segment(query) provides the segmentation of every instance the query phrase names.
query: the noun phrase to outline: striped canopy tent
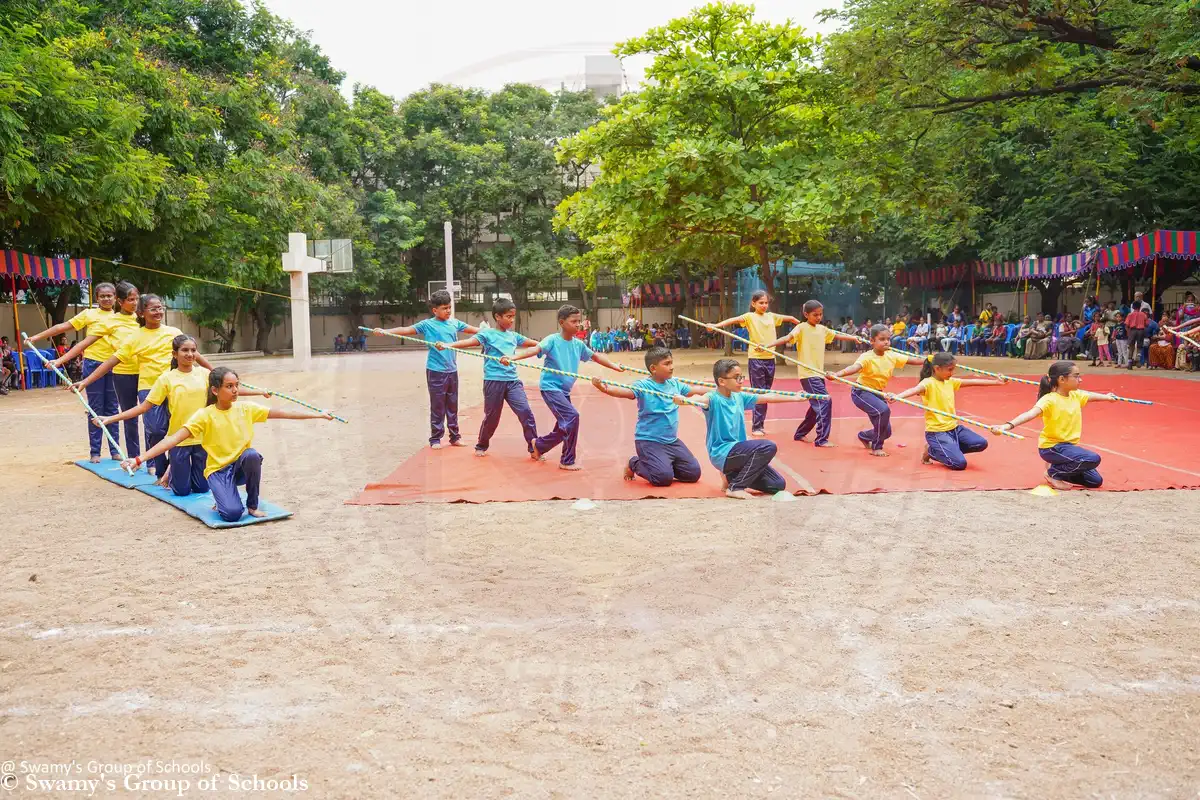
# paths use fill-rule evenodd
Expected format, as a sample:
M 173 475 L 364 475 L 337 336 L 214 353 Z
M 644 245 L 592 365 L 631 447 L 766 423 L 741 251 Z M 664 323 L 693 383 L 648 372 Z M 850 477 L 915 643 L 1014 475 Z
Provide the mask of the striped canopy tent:
M 1015 282 L 1023 280 L 1059 280 L 1077 278 L 1087 275 L 1129 270 L 1155 262 L 1159 257 L 1183 261 L 1200 260 L 1197 244 L 1197 232 L 1159 230 L 1112 246 L 1083 251 L 1069 255 L 1001 262 L 974 261 L 956 265 L 939 267 L 929 270 L 899 270 L 896 274 L 897 284 L 909 288 L 932 289 L 954 288 L 964 282 Z
M 85 287 L 91 284 L 91 259 L 67 259 L 36 256 L 9 250 L 0 251 L 0 281 L 7 285 L 11 293 L 14 327 L 18 340 L 20 336 L 20 323 L 17 302 L 17 290 L 40 284 L 64 284 L 75 283 Z M 13 341 L 13 348 L 17 356 L 21 384 L 24 389 L 24 349 L 19 341 Z
M 671 305 L 683 301 L 685 297 L 684 286 L 681 282 L 671 282 L 667 283 L 650 283 L 633 287 L 630 292 L 632 304 L 644 306 L 657 305 Z M 716 278 L 710 278 L 703 281 L 692 281 L 687 284 L 687 296 L 696 298 L 720 292 L 720 281 Z

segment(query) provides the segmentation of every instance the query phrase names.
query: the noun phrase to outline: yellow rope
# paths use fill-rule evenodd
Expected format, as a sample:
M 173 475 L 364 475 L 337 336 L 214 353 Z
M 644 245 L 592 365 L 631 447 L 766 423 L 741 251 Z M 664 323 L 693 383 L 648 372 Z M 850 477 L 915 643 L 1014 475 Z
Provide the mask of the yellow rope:
M 237 290 L 245 291 L 257 294 L 277 297 L 290 301 L 292 297 L 273 292 L 248 288 L 209 280 L 192 276 L 182 275 L 152 268 L 135 265 L 127 262 L 120 262 L 92 256 L 92 260 L 113 264 L 119 267 L 126 267 L 184 279 Z

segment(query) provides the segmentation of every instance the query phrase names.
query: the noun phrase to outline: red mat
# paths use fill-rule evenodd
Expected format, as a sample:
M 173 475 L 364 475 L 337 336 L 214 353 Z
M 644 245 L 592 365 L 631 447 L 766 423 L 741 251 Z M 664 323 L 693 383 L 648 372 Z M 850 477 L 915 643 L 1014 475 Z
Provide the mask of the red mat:
M 720 475 L 706 460 L 704 419 L 697 409 L 680 409 L 680 436 L 704 467 L 701 483 L 657 488 L 642 480 L 622 481 L 621 470 L 633 452 L 634 402 L 606 397 L 580 382 L 572 395 L 582 419 L 578 458 L 583 470 L 569 473 L 557 468 L 557 448 L 541 464 L 529 460 L 516 418 L 506 408 L 487 458 L 475 458 L 471 447 L 422 450 L 348 503 L 366 505 L 430 502 L 495 502 L 585 498 L 610 500 L 721 497 Z M 1038 420 L 1022 431 L 1025 442 L 988 435 L 989 450 L 968 456 L 968 468 L 961 472 L 919 464 L 925 433 L 921 411 L 899 404 L 893 406 L 890 458 L 871 457 L 856 439 L 856 432 L 867 427 L 866 416 L 851 404 L 847 386 L 833 386 L 833 441 L 840 446 L 824 450 L 791 439 L 808 403 L 770 405 L 766 434 L 780 446 L 774 466 L 787 478 L 789 491 L 843 494 L 879 492 L 1027 489 L 1042 485 L 1045 465 L 1036 453 Z M 1121 373 L 1085 376 L 1085 389 L 1153 400 L 1151 407 L 1122 403 L 1096 403 L 1085 408 L 1083 445 L 1101 454 L 1105 490 L 1200 488 L 1200 467 L 1194 464 L 1200 445 L 1200 383 Z M 1036 388 L 1012 383 L 1002 387 L 969 387 L 958 393 L 958 410 L 990 423 L 1006 420 L 1034 405 Z M 533 386 L 529 396 L 541 433 L 552 427 L 553 418 Z M 478 405 L 464 423 L 464 442 L 473 445 L 480 414 Z M 894 392 L 915 384 L 915 377 L 901 377 L 889 384 Z M 777 388 L 799 390 L 798 380 L 777 380 Z

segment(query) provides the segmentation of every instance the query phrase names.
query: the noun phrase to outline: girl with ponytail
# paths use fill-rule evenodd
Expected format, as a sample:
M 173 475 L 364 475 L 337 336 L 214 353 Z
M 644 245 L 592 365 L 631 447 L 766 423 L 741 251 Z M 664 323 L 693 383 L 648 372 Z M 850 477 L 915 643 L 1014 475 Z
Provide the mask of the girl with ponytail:
M 1047 375 L 1042 377 L 1039 383 L 1039 398 L 1034 407 L 998 428 L 1009 430 L 1040 416 L 1044 426 L 1039 437 L 1039 455 L 1049 466 L 1046 473 L 1047 484 L 1056 489 L 1063 490 L 1081 486 L 1087 488 L 1099 488 L 1102 484 L 1102 478 L 1097 469 L 1101 461 L 1100 455 L 1079 446 L 1082 429 L 1082 408 L 1090 401 L 1116 401 L 1116 396 L 1083 391 L 1080 387 L 1082 380 L 1077 365 L 1072 361 L 1057 361 L 1050 366 Z
M 922 456 L 922 464 L 929 464 L 935 461 L 955 471 L 964 470 L 967 465 L 966 454 L 984 451 L 988 446 L 988 440 L 948 417 L 925 411 L 926 447 Z M 920 394 L 926 407 L 956 414 L 955 394 L 962 386 L 993 386 L 1006 384 L 1008 379 L 955 379 L 956 360 L 953 354 L 940 351 L 925 361 L 921 369 L 919 384 L 897 395 L 898 400 Z
M 227 367 L 217 367 L 208 375 L 205 405 L 183 422 L 182 427 L 148 450 L 144 457 L 132 458 L 121 464 L 126 468 L 138 468 L 145 459 L 158 457 L 183 445 L 190 440 L 196 441 L 206 457 L 202 474 L 213 496 L 218 513 L 225 521 L 236 522 L 246 513 L 256 517 L 265 516 L 258 508 L 263 457 L 252 448 L 253 426 L 269 419 L 334 419 L 332 414 L 269 408 L 255 403 L 239 401 L 239 396 L 250 393 L 241 389 L 237 373 Z M 239 485 L 246 486 L 246 501 L 244 506 L 238 490 Z
M 179 334 L 172 339 L 170 369 L 161 375 L 138 405 L 114 417 L 94 423 L 98 426 L 139 416 L 153 411 L 164 410 L 168 417 L 165 435 L 169 436 L 179 431 L 193 414 L 205 406 L 210 373 L 209 369 L 197 365 L 198 347 L 196 340 L 188 334 Z M 209 491 L 204 472 L 207 455 L 197 441 L 188 438 L 170 452 L 169 467 L 158 474 L 157 485 L 170 488 L 175 495 L 180 496 Z M 246 390 L 245 394 L 263 394 Z
M 923 364 L 925 359 L 913 357 L 890 349 L 892 330 L 885 325 L 876 325 L 870 329 L 871 349 L 860 356 L 855 363 L 837 373 L 837 377 L 844 378 L 861 372 L 858 385 L 851 389 L 851 401 L 869 417 L 872 428 L 859 432 L 858 439 L 873 456 L 885 457 L 890 454 L 883 450 L 883 443 L 891 436 L 889 394 L 887 400 L 874 392 L 884 392 L 895 369 L 908 364 Z

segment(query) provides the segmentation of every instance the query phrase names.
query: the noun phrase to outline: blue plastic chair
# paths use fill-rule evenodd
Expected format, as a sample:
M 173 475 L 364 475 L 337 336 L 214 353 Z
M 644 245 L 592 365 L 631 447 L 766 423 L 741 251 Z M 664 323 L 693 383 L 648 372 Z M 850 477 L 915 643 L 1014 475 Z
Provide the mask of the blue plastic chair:
M 59 385 L 59 380 L 57 374 L 43 362 L 42 366 L 44 370 L 43 381 L 43 386 L 48 386 L 55 387 Z M 48 361 L 54 360 L 57 356 L 57 351 L 50 349 L 46 349 L 40 351 L 46 359 Z
M 26 349 L 23 353 L 25 364 L 25 384 L 27 388 L 41 387 L 47 372 L 39 355 L 41 351 L 33 351 Z

